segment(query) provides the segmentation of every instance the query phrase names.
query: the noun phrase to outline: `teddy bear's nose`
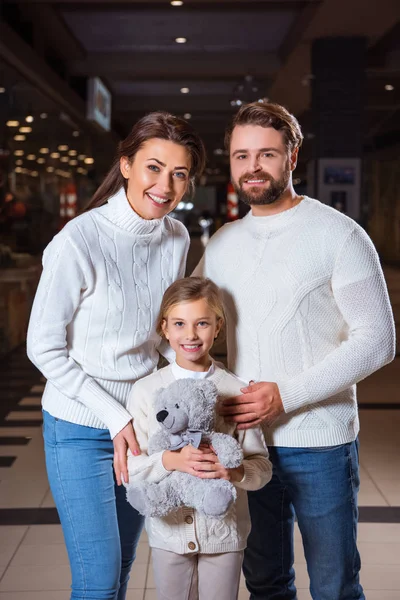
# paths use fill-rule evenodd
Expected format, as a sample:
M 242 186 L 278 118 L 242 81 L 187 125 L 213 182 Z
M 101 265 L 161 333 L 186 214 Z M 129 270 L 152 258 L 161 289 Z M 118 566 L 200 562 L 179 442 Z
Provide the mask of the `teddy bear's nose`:
M 162 423 L 165 420 L 169 413 L 165 410 L 161 410 L 161 411 L 157 413 L 156 417 L 158 422 Z

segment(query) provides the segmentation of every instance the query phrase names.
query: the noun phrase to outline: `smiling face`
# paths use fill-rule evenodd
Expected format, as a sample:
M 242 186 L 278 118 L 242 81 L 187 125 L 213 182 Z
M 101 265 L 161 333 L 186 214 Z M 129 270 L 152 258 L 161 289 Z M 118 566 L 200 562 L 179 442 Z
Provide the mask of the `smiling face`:
M 120 165 L 120 170 L 127 183 L 127 198 L 132 207 L 139 216 L 148 220 L 161 218 L 173 210 L 182 199 L 189 187 L 189 175 L 191 167 L 191 158 L 185 147 L 170 141 L 157 138 L 153 138 L 146 141 L 131 161 L 126 157 L 121 158 Z
M 205 299 L 201 299 L 177 304 L 171 307 L 162 323 L 162 330 L 176 354 L 176 363 L 183 368 L 196 371 L 206 371 L 210 367 L 211 361 L 209 352 L 220 330 L 222 323 Z
M 279 200 L 284 193 L 291 185 L 291 172 L 295 169 L 297 158 L 297 150 L 290 153 L 285 145 L 283 136 L 281 132 L 271 127 L 264 127 L 257 125 L 244 125 L 235 127 L 232 133 L 230 149 L 230 158 L 232 182 L 241 200 L 248 205 L 257 206 L 271 204 Z

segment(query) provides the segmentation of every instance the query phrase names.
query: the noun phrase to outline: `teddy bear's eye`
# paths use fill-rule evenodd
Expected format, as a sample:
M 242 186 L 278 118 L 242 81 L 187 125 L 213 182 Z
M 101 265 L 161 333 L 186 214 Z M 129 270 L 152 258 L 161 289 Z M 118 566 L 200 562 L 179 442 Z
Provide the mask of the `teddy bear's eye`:
M 175 404 L 175 408 L 178 409 L 179 409 L 179 405 L 177 404 Z

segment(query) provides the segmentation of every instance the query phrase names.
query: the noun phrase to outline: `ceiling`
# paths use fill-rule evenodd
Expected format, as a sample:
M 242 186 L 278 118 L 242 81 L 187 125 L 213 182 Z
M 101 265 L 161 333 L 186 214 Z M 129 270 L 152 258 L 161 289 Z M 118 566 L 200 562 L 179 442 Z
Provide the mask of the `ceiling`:
M 87 77 L 100 76 L 113 94 L 113 141 L 127 134 L 133 122 L 148 111 L 162 109 L 182 116 L 190 114 L 191 122 L 204 138 L 211 166 L 226 165 L 226 158 L 221 152 L 224 129 L 237 108 L 236 100 L 247 101 L 267 97 L 288 107 L 300 119 L 306 138 L 303 157 L 307 158 L 313 134 L 310 113 L 311 87 L 311 47 L 313 40 L 321 37 L 363 35 L 368 39 L 367 82 L 365 94 L 365 148 L 384 147 L 400 140 L 400 13 L 398 0 L 265 0 L 204 0 L 200 1 L 184 0 L 182 6 L 172 6 L 169 1 L 64 0 L 21 2 L 3 0 L 1 29 L 0 60 L 16 69 L 24 78 L 27 96 L 33 104 L 35 93 L 28 90 L 39 89 L 42 97 L 68 115 L 76 127 L 85 128 L 85 98 Z M 178 37 L 187 38 L 186 43 L 176 43 Z M 389 84 L 394 87 L 389 92 L 384 87 Z M 182 88 L 190 88 L 188 93 L 181 93 Z

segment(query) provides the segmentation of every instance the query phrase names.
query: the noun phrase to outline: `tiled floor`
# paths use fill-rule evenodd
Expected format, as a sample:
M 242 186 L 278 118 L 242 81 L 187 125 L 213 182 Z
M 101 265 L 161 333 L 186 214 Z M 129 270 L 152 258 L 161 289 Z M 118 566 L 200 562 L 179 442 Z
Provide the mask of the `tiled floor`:
M 70 581 L 69 567 L 60 524 L 56 524 L 56 515 L 45 472 L 41 434 L 40 399 L 44 382 L 29 363 L 21 350 L 10 357 L 7 363 L 0 366 L 0 600 L 68 600 Z M 361 579 L 368 600 L 400 600 L 400 384 L 400 355 L 393 363 L 360 384 L 359 393 L 361 429 L 360 440 L 361 475 L 359 545 L 362 561 Z M 132 572 L 127 600 L 156 600 L 149 548 L 143 533 Z M 298 600 L 310 600 L 308 578 L 300 534 L 296 528 L 295 560 Z M 387 273 L 396 319 L 400 320 L 400 273 L 390 269 Z M 248 595 L 242 581 L 239 600 L 248 600 Z

